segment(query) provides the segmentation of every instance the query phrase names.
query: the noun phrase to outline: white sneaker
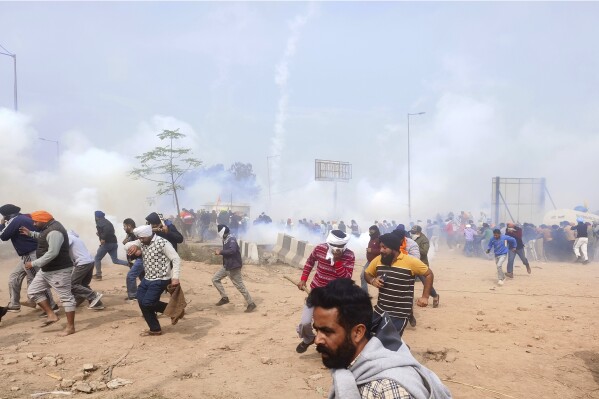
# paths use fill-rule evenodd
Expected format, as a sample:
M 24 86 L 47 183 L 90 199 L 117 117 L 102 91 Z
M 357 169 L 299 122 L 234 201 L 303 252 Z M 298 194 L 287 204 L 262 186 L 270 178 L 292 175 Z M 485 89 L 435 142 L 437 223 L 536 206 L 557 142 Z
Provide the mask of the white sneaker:
M 503 280 L 498 280 L 498 285 L 503 286 L 504 282 L 504 278 Z
M 94 298 L 90 303 L 88 307 L 90 309 L 95 307 L 101 299 L 103 296 L 104 295 L 100 293 L 96 293 L 95 297 Z

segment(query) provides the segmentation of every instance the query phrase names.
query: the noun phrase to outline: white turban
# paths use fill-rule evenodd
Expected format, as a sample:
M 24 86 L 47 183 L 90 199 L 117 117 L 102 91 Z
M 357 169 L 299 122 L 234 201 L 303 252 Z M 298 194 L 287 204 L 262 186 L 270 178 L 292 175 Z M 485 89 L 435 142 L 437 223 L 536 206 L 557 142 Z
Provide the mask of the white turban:
M 151 225 L 145 225 L 137 227 L 133 230 L 133 234 L 138 237 L 151 237 L 153 233 Z
M 329 234 L 327 238 L 326 242 L 329 248 L 327 252 L 326 259 L 329 260 L 333 259 L 333 252 L 332 252 L 335 247 L 332 247 L 332 245 L 341 246 L 345 247 L 348 243 L 350 236 L 340 230 L 332 230 Z M 339 249 L 345 249 L 343 248 L 336 248 Z

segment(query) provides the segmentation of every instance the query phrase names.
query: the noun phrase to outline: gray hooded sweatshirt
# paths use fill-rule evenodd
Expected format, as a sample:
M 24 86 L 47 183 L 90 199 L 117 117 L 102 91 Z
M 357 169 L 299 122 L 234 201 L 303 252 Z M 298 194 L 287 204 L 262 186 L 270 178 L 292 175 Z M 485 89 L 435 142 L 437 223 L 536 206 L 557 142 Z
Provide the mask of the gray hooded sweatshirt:
M 336 369 L 332 370 L 333 386 L 329 394 L 329 399 L 362 399 L 358 387 L 366 383 L 386 378 L 396 381 L 415 399 L 451 399 L 451 393 L 433 372 L 420 364 L 411 354 L 404 342 L 397 351 L 386 349 L 378 338 L 372 337 L 364 348 L 355 362 L 349 369 Z

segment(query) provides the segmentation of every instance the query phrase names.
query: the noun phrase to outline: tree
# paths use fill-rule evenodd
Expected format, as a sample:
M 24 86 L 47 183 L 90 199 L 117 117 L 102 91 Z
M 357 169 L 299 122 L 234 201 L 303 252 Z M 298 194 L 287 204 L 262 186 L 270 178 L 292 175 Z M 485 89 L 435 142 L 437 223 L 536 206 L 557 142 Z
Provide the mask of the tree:
M 230 167 L 228 171 L 232 179 L 232 183 L 236 189 L 237 193 L 246 198 L 255 199 L 259 194 L 261 189 L 256 180 L 256 176 L 253 172 L 253 168 L 251 163 L 234 162 Z
M 135 157 L 141 162 L 140 167 L 134 168 L 130 171 L 130 175 L 135 179 L 141 178 L 147 180 L 157 183 L 157 189 L 156 193 L 158 196 L 172 194 L 174 197 L 177 210 L 177 215 L 180 215 L 180 210 L 177 191 L 185 188 L 179 181 L 185 173 L 200 166 L 203 162 L 191 156 L 191 149 L 187 148 L 173 148 L 173 141 L 181 139 L 186 136 L 177 130 L 163 130 L 163 132 L 157 135 L 160 140 L 167 140 L 168 144 L 164 146 L 157 146 L 152 150 Z

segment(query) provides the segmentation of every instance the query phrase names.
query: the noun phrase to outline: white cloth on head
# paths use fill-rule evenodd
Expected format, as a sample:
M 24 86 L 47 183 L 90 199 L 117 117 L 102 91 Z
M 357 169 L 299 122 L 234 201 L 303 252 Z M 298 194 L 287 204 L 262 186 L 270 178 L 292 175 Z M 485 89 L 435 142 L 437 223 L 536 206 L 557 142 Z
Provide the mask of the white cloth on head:
M 137 227 L 133 230 L 133 234 L 137 237 L 151 237 L 153 233 L 151 225 L 145 225 Z
M 220 239 L 224 239 L 224 237 L 226 230 L 226 226 L 223 227 L 218 231 L 218 235 L 222 238 Z
M 332 245 L 341 246 L 345 247 L 350 239 L 350 236 L 344 233 L 339 230 L 332 230 L 328 235 L 326 242 L 328 245 L 328 249 L 327 254 L 324 258 L 330 261 L 333 259 L 333 249 L 336 247 L 332 247 Z M 334 234 L 334 231 L 344 235 L 343 239 Z M 338 249 L 345 249 L 343 248 L 336 248 Z

